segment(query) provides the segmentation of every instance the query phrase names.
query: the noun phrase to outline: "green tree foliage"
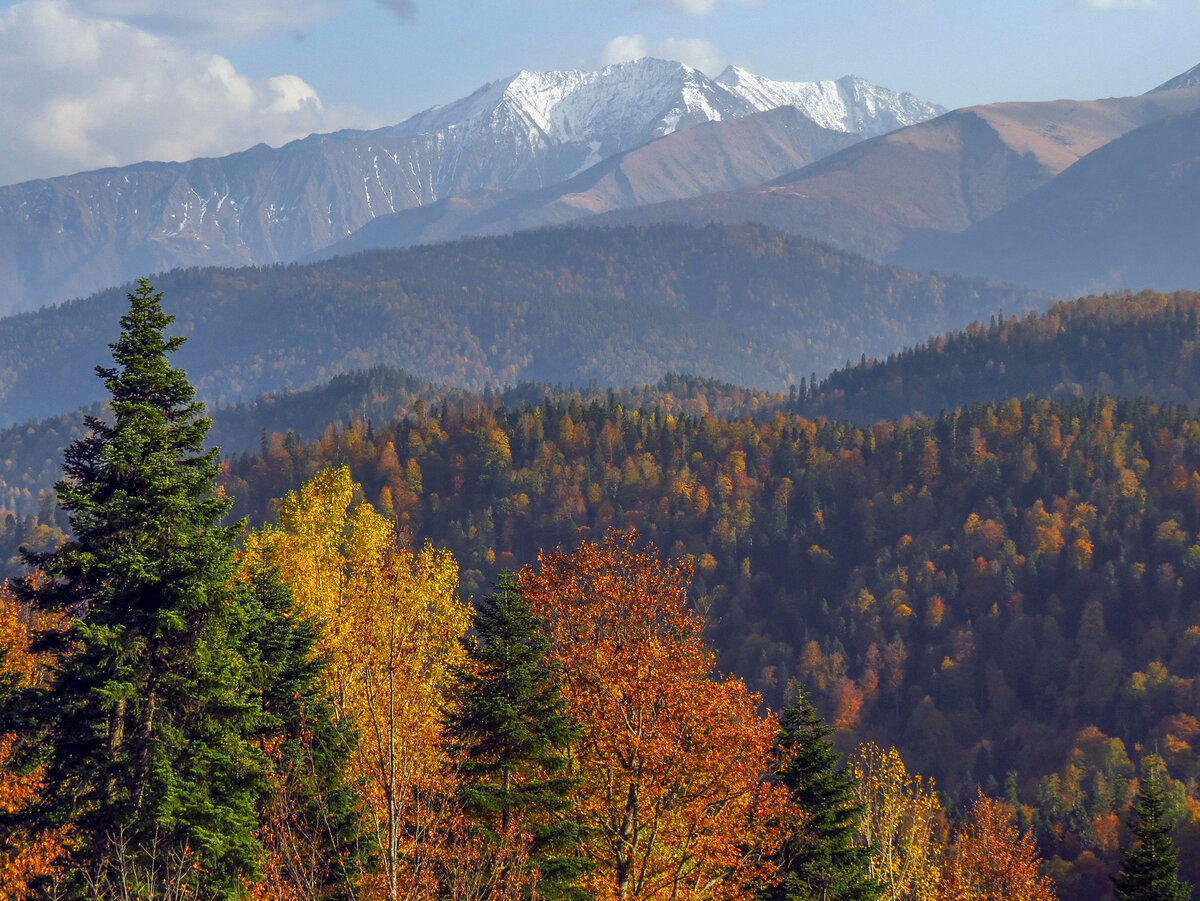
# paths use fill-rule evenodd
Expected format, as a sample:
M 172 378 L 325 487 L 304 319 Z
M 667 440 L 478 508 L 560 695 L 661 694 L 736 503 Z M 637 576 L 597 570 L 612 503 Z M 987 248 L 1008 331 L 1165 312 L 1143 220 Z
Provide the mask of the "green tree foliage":
M 364 832 L 357 788 L 347 777 L 353 740 L 348 728 L 338 723 L 331 702 L 323 690 L 325 660 L 318 652 L 318 621 L 303 616 L 290 593 L 271 565 L 250 569 L 245 623 L 246 637 L 242 651 L 252 684 L 261 688 L 262 716 L 253 740 L 266 754 L 268 765 L 266 793 L 259 801 L 260 836 L 268 864 L 266 888 L 277 891 L 282 883 L 304 890 L 308 899 L 353 899 L 353 883 L 373 850 Z
M 1200 294 L 1193 291 L 1167 294 L 1145 291 L 1136 295 L 1094 296 L 1056 304 L 1044 313 L 992 318 L 989 324 L 976 323 L 882 358 L 838 370 L 818 382 L 807 384 L 794 400 L 795 409 L 810 417 L 848 418 L 865 422 L 905 415 L 930 414 L 974 403 L 1030 396 L 1065 398 L 1111 395 L 1127 398 L 1149 397 L 1161 402 L 1194 405 L 1200 396 L 1197 364 L 1200 358 Z
M 854 840 L 863 809 L 855 797 L 853 776 L 839 765 L 841 756 L 833 750 L 830 738 L 834 730 L 822 720 L 802 689 L 798 689 L 795 701 L 782 713 L 775 749 L 781 764 L 776 779 L 789 789 L 802 817 L 782 850 L 779 861 L 783 882 L 760 895 L 761 901 L 873 901 L 883 895 L 885 888 L 867 877 L 866 868 L 874 849 L 857 846 Z
M 1160 761 L 1150 758 L 1146 762 L 1134 812 L 1137 819 L 1130 824 L 1135 838 L 1134 844 L 1126 853 L 1119 875 L 1114 881 L 1116 898 L 1120 901 L 1188 901 L 1192 895 L 1191 887 L 1178 879 L 1179 860 L 1178 851 L 1171 837 L 1172 824 L 1167 809 L 1164 772 Z
M 266 762 L 250 742 L 263 728 L 261 705 L 243 653 L 248 619 L 248 589 L 234 584 L 234 529 L 216 526 L 231 506 L 215 489 L 218 451 L 202 449 L 208 423 L 183 372 L 170 366 L 167 358 L 183 341 L 163 334 L 171 318 L 161 311 L 160 297 L 144 279 L 130 296 L 119 340 L 111 345 L 115 367 L 97 369 L 111 396 L 113 424 L 90 416 L 87 434 L 67 450 L 58 492 L 74 536 L 57 551 L 27 555 L 40 574 L 17 584 L 22 601 L 69 615 L 69 625 L 59 637 L 61 652 L 56 683 L 43 695 L 40 713 L 48 738 L 45 814 L 55 824 L 70 823 L 77 838 L 71 855 L 79 892 L 103 895 L 119 883 L 148 896 L 172 879 L 209 898 L 233 897 L 256 870 L 261 850 L 257 835 L 259 803 L 264 794 Z
M 573 818 L 571 793 L 577 784 L 567 770 L 567 751 L 578 730 L 568 715 L 557 674 L 547 658 L 549 644 L 541 621 L 517 588 L 511 573 L 499 575 L 494 591 L 476 605 L 473 636 L 462 640 L 467 662 L 455 670 L 447 728 L 458 763 L 461 799 L 465 811 L 493 841 L 522 829 L 530 836 L 528 864 L 536 877 L 537 897 L 549 900 L 585 897 L 575 883 L 586 871 L 586 861 L 576 853 L 585 831 Z

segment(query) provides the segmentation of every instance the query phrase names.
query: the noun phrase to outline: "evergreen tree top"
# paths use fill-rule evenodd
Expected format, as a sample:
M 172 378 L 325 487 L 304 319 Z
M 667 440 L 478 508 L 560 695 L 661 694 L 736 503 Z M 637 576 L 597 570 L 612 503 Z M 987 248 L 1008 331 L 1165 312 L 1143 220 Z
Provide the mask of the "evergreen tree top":
M 114 367 L 95 367 L 111 396 L 112 422 L 88 416 L 89 434 L 73 443 L 64 454 L 63 479 L 56 484 L 61 506 L 68 511 L 73 537 L 64 547 L 52 553 L 26 555 L 26 561 L 52 577 L 71 577 L 78 596 L 89 581 L 98 592 L 110 585 L 160 581 L 192 569 L 186 557 L 223 568 L 232 564 L 234 528 L 217 528 L 231 504 L 216 491 L 219 449 L 203 447 L 210 423 L 184 372 L 170 365 L 167 356 L 182 345 L 184 338 L 163 335 L 173 318 L 161 309 L 161 295 L 143 278 L 128 296 L 129 310 L 121 319 L 122 334 L 112 345 Z M 84 596 L 76 599 L 93 604 L 96 598 Z M 173 546 L 179 554 L 159 553 Z
M 1147 759 L 1131 823 L 1136 843 L 1126 852 L 1121 871 L 1114 880 L 1115 897 L 1120 901 L 1188 901 L 1192 896 L 1191 886 L 1178 879 L 1178 850 L 1171 837 L 1173 825 L 1167 809 L 1167 783 L 1165 769 L 1160 759 L 1152 757 Z

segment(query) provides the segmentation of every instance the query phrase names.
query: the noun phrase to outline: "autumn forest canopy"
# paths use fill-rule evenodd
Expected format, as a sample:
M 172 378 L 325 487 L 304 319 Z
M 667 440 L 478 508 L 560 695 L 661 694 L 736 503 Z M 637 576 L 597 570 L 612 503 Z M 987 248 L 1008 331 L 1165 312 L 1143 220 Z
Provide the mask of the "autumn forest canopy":
M 0 433 L 5 468 L 3 549 L 11 578 L 0 604 L 0 897 L 516 899 L 1083 899 L 1186 895 L 1200 876 L 1200 433 L 1196 295 L 1093 298 L 979 326 L 776 393 L 676 375 L 642 389 L 445 390 L 384 368 L 206 413 L 173 357 L 182 344 L 145 281 L 129 297 L 103 383 L 109 401 L 81 423 L 67 417 Z M 56 494 L 43 488 L 64 459 Z

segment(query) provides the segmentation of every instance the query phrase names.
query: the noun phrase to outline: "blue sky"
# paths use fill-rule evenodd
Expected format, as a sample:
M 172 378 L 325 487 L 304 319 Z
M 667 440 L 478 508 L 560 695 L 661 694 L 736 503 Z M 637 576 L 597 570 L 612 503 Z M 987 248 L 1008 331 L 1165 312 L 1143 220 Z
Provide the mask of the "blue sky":
M 149 159 L 179 159 L 228 153 L 263 141 L 275 145 L 314 131 L 389 124 L 436 103 L 447 102 L 519 69 L 587 68 L 643 53 L 684 60 L 714 74 L 730 62 L 780 81 L 831 79 L 848 73 L 952 107 L 995 101 L 1098 97 L 1140 93 L 1200 62 L 1200 0 L 584 0 L 208 0 L 202 4 L 168 0 L 0 0 L 0 184 Z

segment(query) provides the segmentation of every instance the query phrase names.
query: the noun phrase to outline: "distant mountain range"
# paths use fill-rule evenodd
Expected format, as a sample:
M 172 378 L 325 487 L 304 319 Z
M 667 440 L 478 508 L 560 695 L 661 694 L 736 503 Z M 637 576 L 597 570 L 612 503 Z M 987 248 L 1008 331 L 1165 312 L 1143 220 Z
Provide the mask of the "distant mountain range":
M 232 156 L 179 163 L 150 163 L 0 187 L 0 313 L 18 311 L 85 294 L 149 273 L 185 266 L 262 264 L 296 260 L 330 246 L 378 217 L 482 191 L 538 190 L 565 181 L 606 160 L 695 125 L 737 119 L 781 107 L 793 107 L 805 120 L 796 130 L 764 129 L 765 149 L 743 147 L 730 155 L 722 177 L 682 183 L 674 197 L 756 183 L 843 147 L 846 135 L 872 136 L 938 115 L 941 107 L 855 79 L 813 83 L 775 82 L 732 67 L 715 79 L 680 63 L 644 58 L 593 72 L 525 72 L 485 86 L 465 99 L 421 113 L 398 125 L 370 132 L 350 131 L 312 136 L 277 149 L 260 146 Z M 648 197 L 658 201 L 673 179 L 663 177 Z M 816 137 L 829 130 L 841 137 Z
M 757 185 L 804 166 L 863 140 L 859 134 L 823 128 L 796 107 L 784 106 L 733 120 L 711 122 L 671 134 L 624 153 L 617 154 L 567 180 L 536 190 L 486 190 L 457 195 L 431 204 L 376 218 L 349 236 L 311 255 L 314 260 L 371 249 L 407 247 L 470 235 L 498 235 L 537 227 L 565 224 L 613 210 L 621 210 L 686 197 L 694 197 Z
M 961 271 L 1007 279 L 1066 296 L 1142 287 L 1161 291 L 1200 288 L 1200 113 L 1198 109 L 1145 125 L 1092 152 L 1052 180 L 993 215 L 960 232 L 924 235 L 905 246 L 891 258 L 910 267 Z
M 677 133 L 613 157 L 575 177 L 543 189 L 477 192 L 382 217 L 315 255 L 323 257 L 373 248 L 400 247 L 477 234 L 500 234 L 568 222 L 609 225 L 673 222 L 692 224 L 751 222 L 826 242 L 841 249 L 917 271 L 937 270 L 1005 280 L 1063 296 L 1127 289 L 1174 290 L 1200 286 L 1200 269 L 1194 251 L 1200 228 L 1194 128 L 1200 103 L 1200 66 L 1143 95 L 1091 101 L 1013 102 L 966 108 L 871 138 L 826 130 L 791 107 Z
M 816 83 L 775 82 L 732 67 L 714 79 L 679 63 L 644 59 L 592 72 L 522 72 L 387 129 L 312 136 L 277 149 L 261 146 L 221 159 L 149 163 L 0 188 L 0 312 L 26 310 L 174 268 L 312 261 L 366 250 L 395 248 L 558 225 L 759 224 L 909 270 L 952 272 L 1027 285 L 1035 291 L 1066 295 L 1126 288 L 1181 289 L 1200 283 L 1194 250 L 1200 224 L 1196 145 L 1200 116 L 1200 66 L 1145 94 L 1123 98 L 994 104 L 944 112 L 932 104 L 852 78 Z

